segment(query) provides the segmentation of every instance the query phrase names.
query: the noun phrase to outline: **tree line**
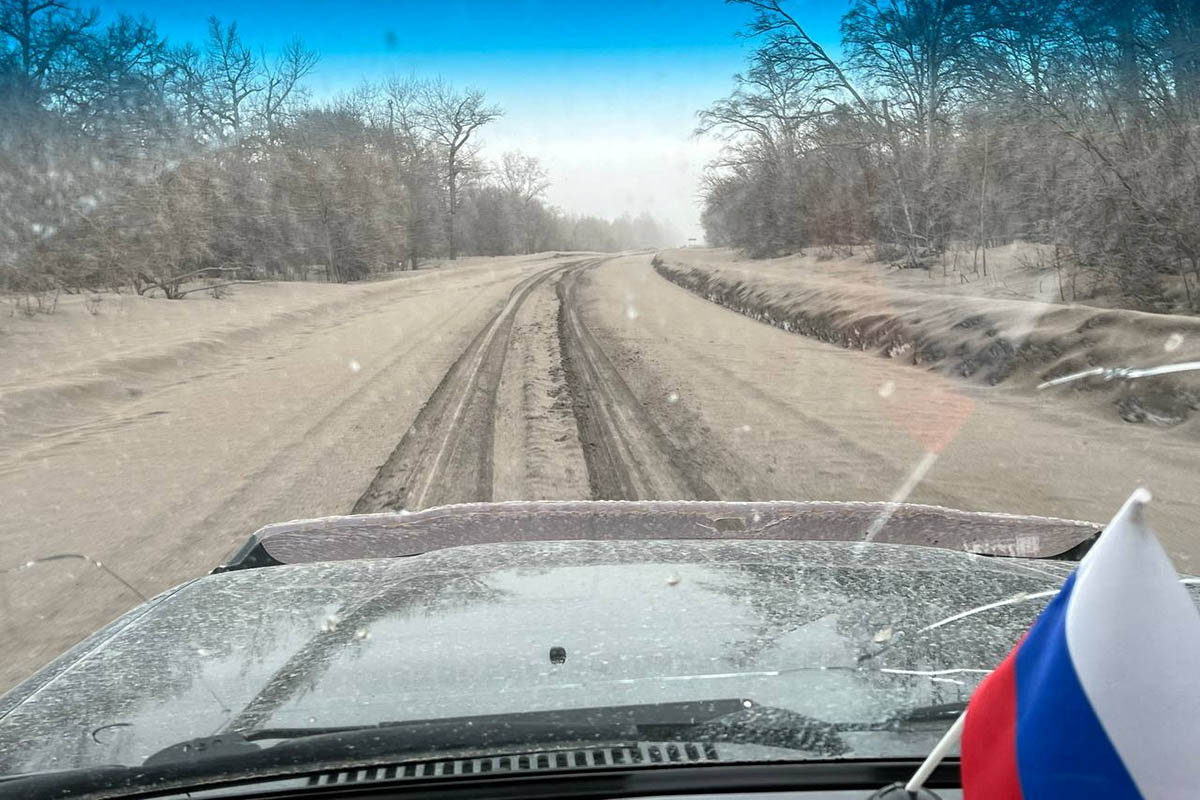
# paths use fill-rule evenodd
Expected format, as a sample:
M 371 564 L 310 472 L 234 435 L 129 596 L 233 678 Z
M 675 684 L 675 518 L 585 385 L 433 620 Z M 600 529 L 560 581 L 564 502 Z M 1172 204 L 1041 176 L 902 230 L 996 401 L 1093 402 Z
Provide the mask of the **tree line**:
M 103 25 L 98 14 L 63 0 L 0 0 L 0 290 L 125 288 L 181 296 L 196 275 L 354 280 L 376 272 L 417 267 L 425 260 L 466 254 L 499 255 L 551 250 L 609 250 L 666 245 L 671 234 L 648 215 L 610 220 L 566 214 L 545 203 L 548 176 L 536 158 L 514 151 L 489 164 L 479 151 L 479 132 L 504 113 L 479 89 L 459 88 L 441 79 L 394 78 L 364 84 L 328 102 L 315 103 L 303 84 L 319 63 L 318 53 L 296 40 L 271 55 L 246 43 L 235 24 L 210 18 L 204 42 L 174 44 L 158 33 L 152 20 L 123 16 Z
M 1151 310 L 1200 309 L 1200 3 L 1184 0 L 853 0 L 841 21 L 841 50 L 835 54 L 811 36 L 799 8 L 781 0 L 728 0 L 752 11 L 745 33 L 757 43 L 745 71 L 735 77 L 733 91 L 699 113 L 699 132 L 724 137 L 728 145 L 709 172 L 703 190 L 703 224 L 710 243 L 734 246 L 764 257 L 815 246 L 873 245 L 879 257 L 906 267 L 928 267 L 952 248 L 968 253 L 972 274 L 986 274 L 987 246 L 1021 239 L 1037 244 L 1034 267 L 1055 269 L 1063 300 L 1115 292 L 1131 305 Z

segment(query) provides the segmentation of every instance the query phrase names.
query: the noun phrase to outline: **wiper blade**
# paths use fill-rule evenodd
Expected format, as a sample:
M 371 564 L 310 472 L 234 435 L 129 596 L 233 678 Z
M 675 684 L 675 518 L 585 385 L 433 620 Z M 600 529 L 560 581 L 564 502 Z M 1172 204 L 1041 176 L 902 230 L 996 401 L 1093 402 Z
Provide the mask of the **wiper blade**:
M 1106 381 L 1120 379 L 1129 380 L 1188 371 L 1200 370 L 1200 361 L 1192 361 L 1149 367 L 1096 367 L 1045 381 L 1036 386 L 1040 390 L 1077 381 L 1090 377 L 1099 377 Z
M 319 726 L 266 728 L 252 730 L 239 735 L 246 741 L 281 740 L 295 739 L 323 735 L 346 733 L 385 727 L 387 724 L 381 724 L 346 726 Z
M 761 706 L 745 698 L 706 701 L 606 707 L 382 723 L 355 727 L 267 728 L 184 741 L 150 756 L 144 766 L 204 762 L 223 756 L 255 754 L 260 760 L 289 764 L 305 757 L 316 759 L 341 748 L 352 748 L 356 758 L 391 758 L 468 749 L 493 751 L 527 747 L 555 747 L 603 742 L 632 744 L 647 741 L 689 740 L 693 742 L 755 744 L 816 753 L 832 758 L 847 751 L 836 726 L 787 710 Z M 282 740 L 266 749 L 256 742 Z
M 896 723 L 939 721 L 952 721 L 964 712 L 967 706 L 966 700 L 955 702 L 922 706 L 909 709 L 892 718 Z
M 948 703 L 927 705 L 907 709 L 881 722 L 855 723 L 831 723 L 838 731 L 852 732 L 898 730 L 915 723 L 945 723 L 947 727 L 965 711 L 967 704 L 964 700 Z
M 601 743 L 630 746 L 643 742 L 688 741 L 695 743 L 753 744 L 803 751 L 821 760 L 842 755 L 849 749 L 837 732 L 849 729 L 782 709 L 770 708 L 741 698 L 720 700 L 539 712 L 394 723 L 347 729 L 285 728 L 230 732 L 174 745 L 148 758 L 142 766 L 88 768 L 18 777 L 10 783 L 25 796 L 116 792 L 146 789 L 198 788 L 236 776 L 242 781 L 356 766 L 366 766 L 441 757 L 453 751 L 476 751 L 477 755 L 500 756 Z M 249 737 L 262 741 L 290 733 L 290 737 L 273 746 L 263 747 Z
M 685 738 L 695 742 L 756 744 L 837 756 L 848 749 L 833 725 L 792 711 L 758 705 L 747 699 L 723 700 L 537 712 L 389 723 L 349 730 L 325 729 L 261 729 L 245 733 L 246 740 L 288 739 L 271 749 L 290 749 L 334 737 L 340 742 L 352 741 L 359 750 L 383 753 L 454 750 L 463 748 L 539 746 L 599 742 L 665 741 Z
M 181 761 L 205 760 L 232 752 L 266 752 L 256 741 L 284 740 L 267 750 L 280 751 L 327 747 L 329 738 L 355 742 L 358 754 L 399 753 L 481 747 L 502 747 L 580 741 L 646 740 L 677 733 L 690 727 L 755 707 L 751 700 L 735 698 L 718 700 L 603 707 L 390 722 L 358 726 L 332 726 L 267 728 L 238 731 L 181 742 L 156 753 L 146 760 L 146 766 Z

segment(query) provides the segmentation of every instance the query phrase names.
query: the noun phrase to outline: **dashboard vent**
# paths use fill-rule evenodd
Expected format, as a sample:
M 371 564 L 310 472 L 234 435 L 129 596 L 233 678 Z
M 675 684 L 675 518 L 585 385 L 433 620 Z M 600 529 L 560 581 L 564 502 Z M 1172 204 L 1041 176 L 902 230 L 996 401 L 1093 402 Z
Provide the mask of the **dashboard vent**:
M 308 781 L 309 786 L 325 786 L 448 776 L 465 776 L 481 774 L 527 772 L 595 767 L 717 762 L 721 759 L 712 744 L 666 742 L 662 743 L 641 743 L 636 745 L 548 751 L 475 758 L 416 761 L 384 766 L 333 771 L 312 776 Z

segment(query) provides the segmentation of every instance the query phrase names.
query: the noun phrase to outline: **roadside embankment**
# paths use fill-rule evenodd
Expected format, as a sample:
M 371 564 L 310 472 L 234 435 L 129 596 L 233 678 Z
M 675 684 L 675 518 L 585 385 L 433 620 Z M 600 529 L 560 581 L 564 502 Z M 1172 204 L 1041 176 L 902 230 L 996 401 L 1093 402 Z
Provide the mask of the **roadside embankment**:
M 1095 367 L 1139 367 L 1200 360 L 1200 318 L 942 291 L 914 289 L 908 275 L 889 281 L 882 264 L 874 281 L 848 280 L 834 265 L 803 257 L 758 261 L 742 260 L 730 251 L 674 250 L 658 253 L 653 262 L 659 275 L 710 301 L 783 330 L 852 349 L 866 351 L 986 385 L 1031 391 L 1042 381 Z M 1044 391 L 1049 395 L 1082 399 L 1106 415 L 1116 414 L 1128 422 L 1193 428 L 1200 403 L 1200 371 L 1128 381 L 1090 378 Z

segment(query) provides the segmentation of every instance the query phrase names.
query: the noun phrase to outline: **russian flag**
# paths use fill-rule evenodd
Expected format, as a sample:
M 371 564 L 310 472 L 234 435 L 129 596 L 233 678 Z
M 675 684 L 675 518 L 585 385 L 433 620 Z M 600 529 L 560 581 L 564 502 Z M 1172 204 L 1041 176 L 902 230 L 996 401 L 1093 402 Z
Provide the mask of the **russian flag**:
M 1054 598 L 1002 664 L 979 685 L 966 710 L 961 747 L 962 783 L 966 800 L 1069 798 L 1186 798 L 1200 794 L 1200 614 L 1156 538 L 1144 524 L 1143 511 L 1150 494 L 1140 489 L 1126 502 Z

